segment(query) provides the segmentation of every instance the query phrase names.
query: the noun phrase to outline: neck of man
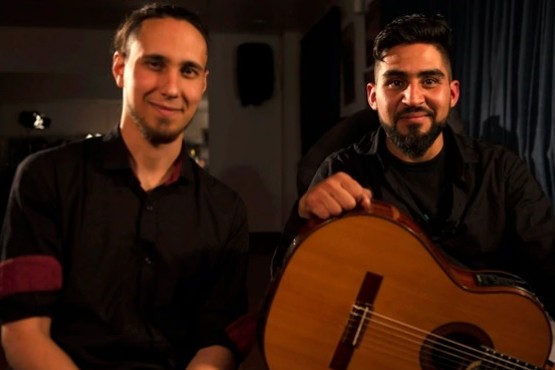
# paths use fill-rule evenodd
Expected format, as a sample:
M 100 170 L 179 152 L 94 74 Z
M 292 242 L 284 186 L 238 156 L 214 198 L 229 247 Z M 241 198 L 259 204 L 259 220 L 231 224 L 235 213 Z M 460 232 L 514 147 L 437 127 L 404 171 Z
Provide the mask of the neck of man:
M 130 153 L 130 159 L 131 167 L 143 190 L 149 191 L 165 183 L 171 175 L 173 171 L 173 166 L 181 151 L 183 143 L 183 135 L 180 135 L 177 139 L 170 143 L 157 145 L 150 143 L 139 130 L 133 122 L 129 122 L 123 121 L 120 126 L 121 135 Z
M 443 132 L 436 139 L 433 143 L 423 155 L 419 157 L 415 158 L 408 155 L 396 146 L 389 137 L 386 137 L 386 146 L 390 153 L 396 157 L 404 162 L 411 163 L 418 163 L 425 162 L 431 160 L 437 156 L 443 148 L 444 144 Z

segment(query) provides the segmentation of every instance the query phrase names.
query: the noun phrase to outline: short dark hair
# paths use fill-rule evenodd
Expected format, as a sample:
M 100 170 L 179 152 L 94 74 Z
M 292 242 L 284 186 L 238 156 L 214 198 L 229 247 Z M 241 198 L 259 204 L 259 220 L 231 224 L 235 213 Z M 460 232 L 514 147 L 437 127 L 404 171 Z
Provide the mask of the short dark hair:
M 399 45 L 406 44 L 423 43 L 435 45 L 442 55 L 451 74 L 451 65 L 450 58 L 452 38 L 452 31 L 443 16 L 439 15 L 428 16 L 421 14 L 413 14 L 399 17 L 390 22 L 376 37 L 374 41 L 373 51 L 373 55 L 375 62 L 382 61 L 387 51 L 392 48 Z
M 176 5 L 163 3 L 151 3 L 128 14 L 116 31 L 113 42 L 113 50 L 125 54 L 129 38 L 140 30 L 142 22 L 148 19 L 155 18 L 172 18 L 186 21 L 195 27 L 202 35 L 208 46 L 208 31 L 201 21 L 198 15 L 182 7 Z

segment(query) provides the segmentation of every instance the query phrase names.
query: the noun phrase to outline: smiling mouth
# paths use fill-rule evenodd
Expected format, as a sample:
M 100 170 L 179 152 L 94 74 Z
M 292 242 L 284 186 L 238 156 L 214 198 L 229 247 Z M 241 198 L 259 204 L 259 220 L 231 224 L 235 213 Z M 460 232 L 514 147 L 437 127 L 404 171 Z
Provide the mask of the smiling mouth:
M 397 120 L 421 120 L 428 117 L 433 117 L 433 111 L 423 108 L 407 108 L 402 110 L 397 113 Z
M 183 108 L 179 107 L 171 107 L 154 103 L 150 102 L 151 106 L 152 106 L 157 110 L 165 114 L 168 114 L 179 113 L 183 112 Z
M 432 116 L 428 114 L 409 114 L 407 115 L 402 115 L 397 118 L 397 121 L 401 120 L 410 121 L 421 121 L 427 118 L 429 118 Z

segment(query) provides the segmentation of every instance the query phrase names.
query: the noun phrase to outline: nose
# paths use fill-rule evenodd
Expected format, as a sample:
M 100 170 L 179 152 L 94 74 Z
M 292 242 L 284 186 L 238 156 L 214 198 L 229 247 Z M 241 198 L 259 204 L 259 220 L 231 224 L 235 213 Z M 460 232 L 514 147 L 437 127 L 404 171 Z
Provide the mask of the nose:
M 161 75 L 160 82 L 160 90 L 163 96 L 169 99 L 176 98 L 179 94 L 179 78 L 180 80 L 179 72 L 169 69 Z
M 403 102 L 408 106 L 421 106 L 424 102 L 424 96 L 422 87 L 417 83 L 410 83 L 404 91 L 403 98 Z

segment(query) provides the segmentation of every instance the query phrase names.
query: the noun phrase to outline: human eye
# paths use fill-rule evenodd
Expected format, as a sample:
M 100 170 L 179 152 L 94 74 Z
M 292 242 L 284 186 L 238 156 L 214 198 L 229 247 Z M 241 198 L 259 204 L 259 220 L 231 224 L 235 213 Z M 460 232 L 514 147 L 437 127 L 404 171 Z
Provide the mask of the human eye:
M 164 64 L 162 60 L 158 58 L 147 58 L 144 61 L 144 65 L 145 63 L 146 67 L 154 71 L 159 71 L 163 69 L 164 68 Z
M 397 79 L 399 78 L 395 79 L 390 79 L 386 81 L 386 85 L 388 88 L 395 89 L 402 89 L 406 86 L 406 82 L 402 79 Z
M 428 88 L 432 88 L 438 85 L 440 85 L 445 76 L 441 71 L 432 71 L 428 73 L 424 73 L 420 76 L 420 80 L 423 87 Z
M 181 73 L 184 77 L 188 78 L 192 78 L 197 77 L 200 73 L 200 72 L 199 68 L 193 65 L 186 65 L 181 68 Z
M 433 87 L 439 84 L 440 83 L 440 79 L 436 77 L 427 77 L 422 80 L 422 82 L 423 86 L 428 87 Z

